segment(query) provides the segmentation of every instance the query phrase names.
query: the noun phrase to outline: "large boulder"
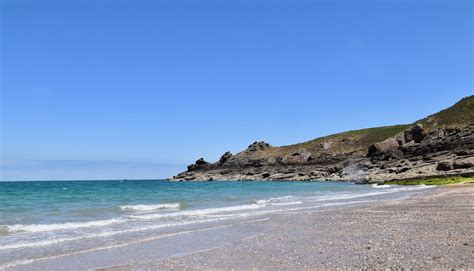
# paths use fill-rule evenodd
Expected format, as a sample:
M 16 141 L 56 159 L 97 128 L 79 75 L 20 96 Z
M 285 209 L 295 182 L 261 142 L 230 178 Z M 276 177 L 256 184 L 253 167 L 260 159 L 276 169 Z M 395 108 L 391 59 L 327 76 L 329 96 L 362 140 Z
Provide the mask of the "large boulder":
M 193 171 L 200 169 L 208 168 L 210 165 L 211 164 L 203 159 L 205 158 L 199 158 L 195 163 L 188 166 L 187 168 L 188 172 Z
M 453 164 L 451 162 L 447 161 L 441 161 L 443 162 L 439 162 L 436 168 L 437 170 L 442 171 L 448 171 L 453 169 Z
M 230 157 L 231 158 L 232 157 L 232 153 L 228 151 L 224 153 L 221 157 L 219 161 L 222 164 L 228 161 Z
M 194 171 L 198 169 L 198 167 L 194 164 L 190 164 L 192 165 L 187 166 L 187 171 Z
M 199 159 L 194 163 L 198 166 L 207 165 L 210 163 L 204 160 L 204 158 L 201 158 Z
M 395 138 L 397 141 L 399 145 L 403 145 L 407 143 L 405 140 L 405 138 L 404 133 L 400 133 L 396 135 Z
M 408 142 L 413 141 L 416 143 L 420 143 L 426 135 L 426 133 L 422 125 L 420 124 L 416 124 L 416 125 L 404 131 L 404 136 L 405 142 Z
M 370 157 L 379 156 L 387 152 L 392 149 L 398 148 L 399 146 L 399 142 L 394 138 L 390 138 L 386 140 L 385 141 L 373 144 L 369 147 L 368 152 L 368 156 Z

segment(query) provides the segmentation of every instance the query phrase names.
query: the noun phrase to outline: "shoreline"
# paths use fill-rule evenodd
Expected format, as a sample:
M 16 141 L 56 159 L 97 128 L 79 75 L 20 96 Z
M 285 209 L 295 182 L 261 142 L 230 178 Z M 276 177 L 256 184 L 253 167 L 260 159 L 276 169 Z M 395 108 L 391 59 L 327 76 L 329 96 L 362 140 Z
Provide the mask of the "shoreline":
M 102 270 L 145 270 L 168 269 L 178 270 L 189 269 L 193 270 L 204 269 L 302 269 L 357 268 L 473 268 L 474 238 L 474 184 L 459 184 L 442 186 L 435 190 L 416 194 L 402 200 L 391 200 L 377 204 L 366 204 L 334 209 L 321 212 L 313 212 L 270 216 L 268 220 L 258 223 L 261 230 L 258 234 L 239 238 L 219 246 L 145 263 L 112 267 L 108 267 Z

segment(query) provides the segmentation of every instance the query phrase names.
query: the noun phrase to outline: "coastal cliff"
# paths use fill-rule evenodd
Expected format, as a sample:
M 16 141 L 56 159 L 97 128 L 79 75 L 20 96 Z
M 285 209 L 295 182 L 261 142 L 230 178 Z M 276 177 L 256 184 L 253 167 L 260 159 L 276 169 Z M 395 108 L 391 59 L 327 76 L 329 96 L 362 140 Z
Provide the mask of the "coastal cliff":
M 351 131 L 319 138 L 306 142 L 287 146 L 275 147 L 263 141 L 253 143 L 245 150 L 234 155 L 226 151 L 218 162 L 210 163 L 201 158 L 187 168 L 189 169 L 175 176 L 170 180 L 183 181 L 242 180 L 259 180 L 263 181 L 282 180 L 320 180 L 371 182 L 452 176 L 474 176 L 474 95 L 461 100 L 453 106 L 411 124 L 381 127 Z

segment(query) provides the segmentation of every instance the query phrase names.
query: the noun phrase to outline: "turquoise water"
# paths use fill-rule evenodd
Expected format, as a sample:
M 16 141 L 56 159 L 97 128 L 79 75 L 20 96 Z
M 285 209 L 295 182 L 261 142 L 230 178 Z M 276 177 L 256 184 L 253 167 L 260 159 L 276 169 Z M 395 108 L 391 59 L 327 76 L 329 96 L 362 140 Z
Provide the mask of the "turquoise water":
M 347 183 L 315 182 L 171 182 L 159 180 L 146 180 L 142 181 L 72 181 L 0 182 L 0 268 L 21 265 L 26 262 L 33 262 L 39 259 L 56 258 L 66 254 L 72 254 L 119 245 L 124 245 L 167 233 L 185 230 L 192 231 L 207 226 L 222 223 L 229 223 L 274 214 L 289 212 L 295 213 L 322 208 L 350 205 L 367 202 L 375 202 L 389 198 L 401 197 L 429 188 L 425 186 L 414 186 L 410 187 L 390 186 L 356 185 Z
M 137 205 L 136 211 L 140 211 L 140 205 L 179 204 L 179 210 L 199 209 L 248 204 L 254 201 L 291 195 L 296 196 L 311 196 L 335 193 L 352 193 L 365 192 L 372 187 L 339 183 L 283 182 L 184 182 L 153 181 L 148 180 L 144 181 L 62 181 L 46 182 L 42 181 L 32 182 L 0 182 L 0 225 L 25 224 L 42 224 L 87 221 L 117 217 L 127 211 L 133 211 L 133 205 Z M 166 209 L 165 205 L 160 208 L 155 209 Z M 146 211 L 152 211 L 150 206 Z

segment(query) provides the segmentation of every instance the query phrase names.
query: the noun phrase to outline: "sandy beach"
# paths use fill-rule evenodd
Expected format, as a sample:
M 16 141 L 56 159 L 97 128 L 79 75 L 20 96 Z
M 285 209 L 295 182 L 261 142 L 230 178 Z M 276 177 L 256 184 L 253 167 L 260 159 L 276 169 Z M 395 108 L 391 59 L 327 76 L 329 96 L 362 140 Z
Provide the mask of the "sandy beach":
M 231 240 L 218 247 L 203 247 L 199 250 L 155 261 L 115 267 L 108 270 L 154 270 L 158 269 L 189 270 L 215 270 L 219 269 L 247 270 L 251 269 L 270 270 L 288 270 L 342 268 L 413 268 L 418 269 L 451 268 L 474 269 L 474 184 L 465 184 L 442 187 L 425 193 L 414 195 L 405 199 L 386 202 L 378 205 L 370 205 L 294 214 L 280 214 L 267 217 L 268 219 L 242 225 L 243 229 L 253 226 L 255 234 L 249 236 L 241 235 L 240 238 Z M 218 234 L 229 234 L 229 231 L 215 231 L 211 238 L 219 238 Z M 181 245 L 187 245 L 184 239 Z M 207 241 L 202 239 L 203 245 Z

